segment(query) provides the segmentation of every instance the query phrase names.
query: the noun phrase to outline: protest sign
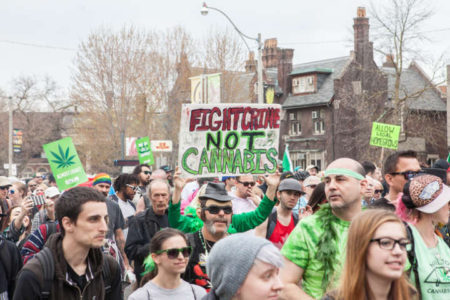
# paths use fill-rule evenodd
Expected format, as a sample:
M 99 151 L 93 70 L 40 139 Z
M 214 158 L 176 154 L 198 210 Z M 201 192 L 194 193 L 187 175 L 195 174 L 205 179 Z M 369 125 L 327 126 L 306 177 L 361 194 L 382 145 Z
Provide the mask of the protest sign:
M 58 187 L 61 191 L 75 186 L 88 180 L 71 138 L 68 137 L 42 146 L 46 155 Z
M 395 125 L 373 122 L 372 130 L 370 140 L 370 145 L 375 146 L 397 150 L 400 131 L 400 126 Z
M 275 173 L 277 166 L 279 133 L 281 106 L 276 104 L 267 105 L 261 104 L 183 104 L 180 127 L 178 165 L 184 175 L 200 177 L 209 176 Z
M 154 164 L 154 159 L 152 151 L 150 147 L 150 141 L 148 136 L 146 137 L 140 138 L 136 140 L 136 146 L 137 152 L 139 159 L 139 163 L 142 164 L 146 164 L 150 165 Z

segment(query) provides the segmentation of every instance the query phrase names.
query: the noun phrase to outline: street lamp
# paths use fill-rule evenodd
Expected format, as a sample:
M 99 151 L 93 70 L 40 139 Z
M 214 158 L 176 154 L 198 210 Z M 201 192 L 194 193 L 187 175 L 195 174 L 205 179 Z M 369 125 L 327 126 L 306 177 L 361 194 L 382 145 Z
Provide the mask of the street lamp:
M 257 71 L 257 83 L 258 101 L 259 105 L 264 103 L 263 87 L 262 63 L 262 44 L 261 35 L 259 32 L 257 38 L 254 38 L 247 35 L 240 31 L 234 23 L 227 14 L 225 14 L 222 10 L 209 6 L 204 2 L 200 12 L 204 16 L 208 15 L 209 9 L 214 10 L 220 13 L 227 18 L 227 19 L 238 33 L 241 37 L 250 53 L 250 48 L 246 42 L 245 38 L 256 41 L 258 45 Z

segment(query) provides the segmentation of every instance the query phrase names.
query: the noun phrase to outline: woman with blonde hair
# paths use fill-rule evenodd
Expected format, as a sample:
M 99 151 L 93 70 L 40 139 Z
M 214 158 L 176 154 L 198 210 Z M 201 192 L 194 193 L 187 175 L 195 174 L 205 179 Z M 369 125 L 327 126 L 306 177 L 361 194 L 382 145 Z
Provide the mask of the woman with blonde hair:
M 358 300 L 362 299 L 375 300 L 406 300 L 413 299 L 414 288 L 410 285 L 404 271 L 407 258 L 407 247 L 409 242 L 404 224 L 394 213 L 379 209 L 368 209 L 355 217 L 349 229 L 346 252 L 346 258 L 343 271 L 338 289 L 327 294 L 323 299 L 350 300 Z

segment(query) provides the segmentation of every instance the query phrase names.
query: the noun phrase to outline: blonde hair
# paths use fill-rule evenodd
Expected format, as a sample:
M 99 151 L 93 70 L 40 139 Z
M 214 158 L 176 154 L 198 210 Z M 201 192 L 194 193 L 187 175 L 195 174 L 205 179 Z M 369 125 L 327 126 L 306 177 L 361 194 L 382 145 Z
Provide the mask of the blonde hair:
M 403 224 L 401 220 L 393 213 L 382 209 L 369 209 L 355 216 L 349 229 L 348 236 L 346 254 L 346 258 L 336 299 L 355 300 L 372 298 L 373 292 L 370 290 L 366 275 L 367 271 L 367 264 L 366 264 L 368 248 L 376 230 L 383 224 L 389 222 L 393 222 Z M 389 299 L 403 300 L 407 300 L 411 299 L 411 292 L 413 288 L 409 283 L 405 273 L 401 277 L 393 281 L 390 288 Z M 406 238 L 406 229 L 404 229 L 405 236 Z
M 199 197 L 203 196 L 205 193 L 205 189 L 206 191 L 207 184 L 203 184 L 199 189 L 197 193 L 191 202 L 188 206 L 193 208 L 196 209 L 200 207 L 200 204 Z

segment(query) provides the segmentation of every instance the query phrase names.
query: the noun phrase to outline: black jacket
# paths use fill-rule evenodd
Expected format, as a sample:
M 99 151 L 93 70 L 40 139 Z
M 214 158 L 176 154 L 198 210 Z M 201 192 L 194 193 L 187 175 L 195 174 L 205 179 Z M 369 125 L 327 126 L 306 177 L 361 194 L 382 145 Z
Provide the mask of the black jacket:
M 49 299 L 54 300 L 65 299 L 63 300 L 80 299 L 105 299 L 118 300 L 123 298 L 121 288 L 121 276 L 119 267 L 116 261 L 111 257 L 104 255 L 100 249 L 90 249 L 88 256 L 88 265 L 86 272 L 87 283 L 82 291 L 68 276 L 68 267 L 64 255 L 62 247 L 62 237 L 60 233 L 55 233 L 49 237 L 46 246 L 51 250 L 55 266 L 54 278 Z M 42 267 L 38 259 L 34 257 L 25 265 L 19 275 L 14 298 L 18 300 L 40 299 L 44 283 Z M 111 271 L 111 289 L 109 293 L 105 294 L 105 285 L 102 274 L 103 258 L 109 259 L 108 263 Z
M 13 242 L 6 240 L 0 236 L 0 300 L 4 295 L 8 299 L 12 299 L 15 286 L 16 280 L 17 275 L 22 267 L 22 259 L 18 249 Z
M 154 212 L 152 207 L 140 213 L 135 216 L 136 217 L 130 219 L 128 234 L 125 247 L 125 252 L 129 260 L 134 260 L 134 272 L 139 283 L 143 270 L 142 263 L 149 254 L 150 246 L 150 242 L 152 238 L 160 229 L 168 227 L 168 212 L 161 216 L 157 216 Z

